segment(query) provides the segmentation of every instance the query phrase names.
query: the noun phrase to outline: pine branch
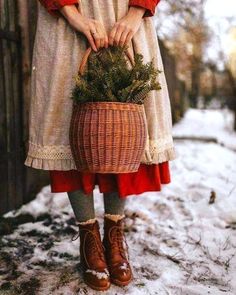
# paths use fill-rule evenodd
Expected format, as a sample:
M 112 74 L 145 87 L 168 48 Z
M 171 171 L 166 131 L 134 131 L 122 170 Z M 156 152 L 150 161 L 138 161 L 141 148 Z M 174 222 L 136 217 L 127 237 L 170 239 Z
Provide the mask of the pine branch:
M 127 47 L 111 46 L 108 48 L 103 48 L 96 52 L 91 52 L 88 61 L 87 66 L 83 74 L 78 73 L 75 79 L 75 86 L 70 97 L 78 103 L 89 101 L 115 101 L 137 103 L 143 103 L 146 96 L 152 90 L 159 90 L 161 87 L 157 79 L 160 71 L 154 67 L 153 60 L 145 64 L 143 61 L 143 56 L 139 53 L 134 54 L 134 64 L 130 68 L 125 52 Z

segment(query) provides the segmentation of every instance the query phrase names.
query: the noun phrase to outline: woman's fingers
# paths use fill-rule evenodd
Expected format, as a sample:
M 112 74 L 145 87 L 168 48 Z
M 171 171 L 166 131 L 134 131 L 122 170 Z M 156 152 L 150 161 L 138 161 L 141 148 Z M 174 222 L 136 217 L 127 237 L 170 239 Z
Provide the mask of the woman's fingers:
M 124 45 L 128 45 L 131 41 L 132 37 L 133 39 L 134 33 L 133 31 L 129 31 L 127 35 L 126 36 L 125 42 Z
M 107 49 L 109 45 L 108 36 L 106 36 L 105 41 L 105 46 Z
M 102 28 L 104 35 L 104 47 L 107 48 L 109 44 L 108 41 L 108 35 L 106 30 L 104 26 L 102 24 Z
M 107 33 L 102 23 L 94 19 L 87 18 L 83 17 L 80 17 L 82 18 L 72 24 L 73 27 L 85 35 L 91 47 L 94 51 L 98 51 L 99 48 L 108 46 L 108 38 Z
M 119 45 L 121 36 L 123 32 L 126 28 L 121 24 L 118 24 L 116 27 L 116 28 L 113 40 L 113 44 L 115 45 Z
M 97 20 L 93 20 L 92 24 L 90 26 L 90 31 L 97 49 L 101 48 L 102 47 L 106 47 L 104 46 L 108 43 L 108 39 L 107 34 L 103 25 L 98 21 Z
M 107 49 L 108 45 L 108 36 L 106 31 L 104 27 L 102 25 L 102 29 L 104 37 L 102 40 L 102 44 L 101 47 L 106 47 Z
M 105 41 L 105 32 L 101 24 L 100 24 L 97 29 L 98 33 L 99 31 L 100 41 L 100 47 L 104 47 Z
M 104 47 L 108 47 L 108 38 L 107 33 L 103 24 L 103 23 L 95 19 L 86 17 L 80 14 L 80 18 L 73 18 L 70 22 L 71 26 L 85 35 L 91 47 L 94 51 L 98 51 L 99 48 Z
M 120 37 L 120 41 L 119 42 L 120 46 L 124 47 L 123 46 L 128 44 L 132 37 L 132 33 L 130 31 L 126 29 L 126 30 L 123 31 Z
M 101 24 L 101 31 L 103 35 L 101 47 L 106 47 L 107 49 L 108 45 L 108 37 L 105 27 L 104 28 L 103 24 Z
M 110 32 L 109 37 L 108 35 L 108 39 L 109 45 L 113 46 L 114 44 L 114 38 L 116 33 L 116 29 L 117 29 L 116 25 L 115 25 Z
M 134 7 L 131 7 L 128 12 L 128 13 L 115 23 L 110 32 L 108 37 L 109 39 L 109 44 L 113 46 L 114 45 L 119 45 L 123 47 L 124 45 L 128 45 L 128 44 L 138 30 L 142 22 L 143 16 L 145 10 L 138 8 L 132 9 L 130 9 Z
M 114 45 L 118 46 L 118 45 L 123 47 L 124 45 L 129 43 L 129 42 L 132 38 L 134 34 L 133 30 L 127 26 L 121 23 L 116 23 L 118 24 L 115 24 L 110 33 L 108 39 L 109 37 L 109 44 L 113 46 Z
M 94 39 L 90 31 L 86 31 L 85 33 L 84 31 L 85 36 L 86 36 L 89 43 L 91 47 L 94 51 L 98 51 L 98 50 L 94 41 Z
M 96 33 L 92 34 L 93 37 L 97 48 L 99 49 L 101 46 L 101 38 L 98 32 L 94 32 Z

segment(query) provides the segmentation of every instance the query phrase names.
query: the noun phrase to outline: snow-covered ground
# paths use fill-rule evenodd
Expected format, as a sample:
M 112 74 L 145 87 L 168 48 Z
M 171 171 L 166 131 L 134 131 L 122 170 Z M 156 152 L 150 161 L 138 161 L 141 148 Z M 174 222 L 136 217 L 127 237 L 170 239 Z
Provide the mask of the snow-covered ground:
M 183 120 L 174 126 L 173 133 L 176 137 L 188 138 L 195 137 L 199 140 L 176 139 L 175 143 L 178 158 L 170 163 L 172 176 L 172 183 L 164 186 L 161 192 L 148 192 L 141 195 L 128 197 L 126 209 L 126 237 L 129 247 L 130 260 L 133 266 L 134 280 L 128 286 L 121 288 L 113 285 L 105 294 L 137 294 L 203 295 L 236 294 L 236 148 L 236 135 L 232 130 L 232 114 L 226 110 L 196 110 L 190 109 Z M 50 186 L 45 186 L 33 201 L 16 211 L 9 212 L 5 217 L 11 217 L 21 214 L 31 213 L 36 220 L 19 225 L 11 234 L 3 236 L 0 240 L 0 294 L 61 294 L 65 295 L 80 294 L 96 294 L 82 282 L 79 266 L 79 239 L 73 242 L 69 240 L 76 230 L 72 211 L 66 194 L 50 194 Z M 102 232 L 102 220 L 103 210 L 102 197 L 97 187 L 94 191 L 96 210 Z M 211 139 L 208 143 L 205 138 Z
M 233 123 L 234 121 L 233 114 L 226 108 L 220 111 L 216 110 L 205 110 L 189 109 L 184 118 L 184 119 L 174 126 L 173 131 L 176 138 L 183 137 L 194 139 L 210 140 L 214 141 L 235 151 L 236 151 L 236 134 L 233 130 Z

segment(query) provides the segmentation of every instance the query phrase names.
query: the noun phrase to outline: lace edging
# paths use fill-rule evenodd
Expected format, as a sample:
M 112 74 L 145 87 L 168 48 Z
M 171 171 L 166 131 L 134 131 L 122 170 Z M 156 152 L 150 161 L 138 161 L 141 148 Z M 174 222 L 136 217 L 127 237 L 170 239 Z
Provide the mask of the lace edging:
M 153 164 L 158 164 L 164 162 L 173 160 L 177 158 L 178 156 L 174 147 L 172 147 L 170 148 L 160 152 L 158 152 L 157 148 L 153 148 L 151 153 L 146 152 L 144 153 L 142 158 L 141 159 L 141 163 L 150 165 Z
M 49 170 L 57 170 L 64 171 L 77 169 L 73 158 L 71 153 L 70 146 L 45 146 L 45 147 L 34 145 L 31 143 L 29 143 L 29 151 L 24 163 L 26 166 L 31 167 L 36 169 Z M 157 146 L 156 141 L 149 141 L 149 148 L 145 150 L 140 162 L 144 164 L 156 164 L 176 159 L 177 155 L 174 146 L 167 148 L 162 147 L 162 150 Z
M 68 159 L 72 160 L 73 159 L 71 151 L 70 145 L 47 145 L 43 146 L 35 144 L 30 141 L 29 142 L 29 146 L 28 155 L 35 158 L 44 159 L 56 160 L 63 159 Z
M 75 162 L 71 159 L 44 159 L 34 158 L 33 156 L 27 155 L 27 157 L 25 160 L 24 165 L 37 169 L 48 170 L 57 170 L 64 171 L 76 169 L 76 167 Z

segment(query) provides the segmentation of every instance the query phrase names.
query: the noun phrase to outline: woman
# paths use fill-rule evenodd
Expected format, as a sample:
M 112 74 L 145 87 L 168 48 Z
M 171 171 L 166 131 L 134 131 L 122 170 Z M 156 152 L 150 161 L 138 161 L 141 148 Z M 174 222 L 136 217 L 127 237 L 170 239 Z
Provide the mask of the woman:
M 158 0 L 79 0 L 40 0 L 37 26 L 32 65 L 32 91 L 29 126 L 30 130 L 29 147 L 25 165 L 38 169 L 49 170 L 52 192 L 67 192 L 79 228 L 80 246 L 80 256 L 84 279 L 89 286 L 96 290 L 105 290 L 109 288 L 111 282 L 121 286 L 127 285 L 132 279 L 132 271 L 128 257 L 127 244 L 124 248 L 125 237 L 123 231 L 125 214 L 124 209 L 127 195 L 137 195 L 146 191 L 161 191 L 161 184 L 170 183 L 170 177 L 168 161 L 176 158 L 171 131 L 172 126 L 170 105 L 167 87 L 161 58 L 154 26 L 152 20 Z M 144 61 L 148 62 L 153 58 L 155 66 L 163 71 L 160 75 L 161 91 L 151 91 L 144 103 L 149 138 L 138 171 L 134 173 L 107 174 L 91 173 L 84 173 L 77 171 L 71 152 L 69 142 L 69 126 L 72 109 L 72 102 L 69 98 L 74 81 L 73 77 L 77 71 L 83 55 L 88 45 L 95 51 L 110 45 L 123 46 L 128 44 L 133 52 L 140 52 L 144 57 Z M 93 190 L 96 183 L 103 194 L 105 211 L 104 218 L 104 237 L 101 241 L 98 222 L 95 216 L 94 207 Z

